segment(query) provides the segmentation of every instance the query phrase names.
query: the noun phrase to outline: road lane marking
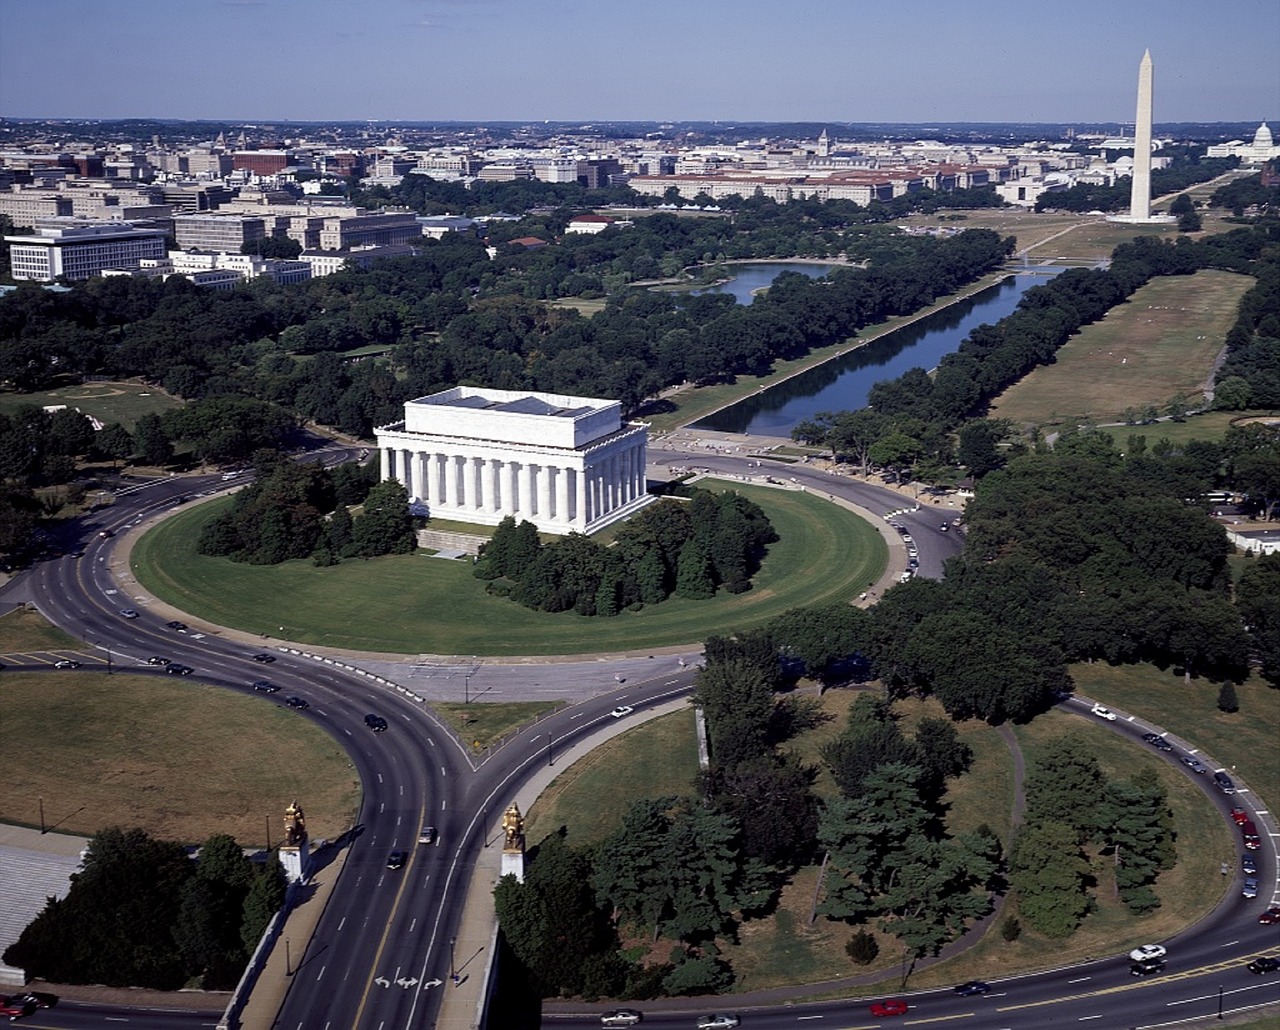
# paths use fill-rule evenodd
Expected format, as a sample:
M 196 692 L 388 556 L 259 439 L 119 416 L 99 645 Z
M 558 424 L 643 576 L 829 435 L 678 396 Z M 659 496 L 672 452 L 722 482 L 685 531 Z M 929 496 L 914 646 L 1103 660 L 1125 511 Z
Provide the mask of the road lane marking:
M 904 1021 L 903 1025 L 920 1025 L 974 1017 L 976 1013 L 975 1012 L 925 1018 Z
M 1087 976 L 1083 977 L 1069 980 L 1068 983 L 1071 984 L 1079 983 L 1088 981 L 1092 977 Z

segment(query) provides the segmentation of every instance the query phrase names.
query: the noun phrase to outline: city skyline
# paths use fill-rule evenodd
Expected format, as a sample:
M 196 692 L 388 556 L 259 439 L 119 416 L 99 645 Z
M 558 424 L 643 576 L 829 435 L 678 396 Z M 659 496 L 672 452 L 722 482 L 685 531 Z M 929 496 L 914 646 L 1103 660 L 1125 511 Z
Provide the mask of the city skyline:
M 1160 70 L 1155 92 L 1155 122 L 1232 122 L 1273 120 L 1280 111 L 1280 3 L 1244 0 L 1216 12 L 1192 0 L 1076 3 L 1071 9 L 998 0 L 976 11 L 944 5 L 914 9 L 910 20 L 862 0 L 812 0 L 783 9 L 762 0 L 598 6 L 582 0 L 560 0 L 552 9 L 533 0 L 370 0 L 357 6 L 332 0 L 223 0 L 201 5 L 139 0 L 104 6 L 80 0 L 0 1 L 0 116 L 82 119 L 148 118 L 299 121 L 674 120 L 951 123 L 956 122 L 1133 123 L 1133 67 L 1148 48 Z

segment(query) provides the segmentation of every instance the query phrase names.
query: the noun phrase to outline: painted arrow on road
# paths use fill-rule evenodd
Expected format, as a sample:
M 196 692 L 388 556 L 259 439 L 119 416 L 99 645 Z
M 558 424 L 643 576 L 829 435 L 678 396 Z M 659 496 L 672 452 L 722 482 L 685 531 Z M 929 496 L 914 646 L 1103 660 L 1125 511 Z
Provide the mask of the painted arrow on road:
M 390 981 L 383 977 L 377 977 L 374 982 L 378 985 L 387 989 L 390 985 Z
M 424 981 L 423 985 L 424 989 L 428 989 L 442 985 L 443 981 L 436 979 L 431 979 L 433 980 Z
M 400 977 L 395 982 L 403 988 L 407 989 L 415 985 L 419 982 L 417 978 L 408 978 Z

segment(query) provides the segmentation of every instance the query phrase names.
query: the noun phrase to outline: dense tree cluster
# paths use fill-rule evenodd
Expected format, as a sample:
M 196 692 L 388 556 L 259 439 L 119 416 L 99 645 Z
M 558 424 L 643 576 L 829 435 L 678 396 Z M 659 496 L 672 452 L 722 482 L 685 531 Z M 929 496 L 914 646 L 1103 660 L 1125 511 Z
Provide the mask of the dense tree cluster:
M 198 552 L 253 564 L 276 564 L 291 559 L 313 557 L 319 565 L 333 565 L 345 557 L 367 558 L 390 553 L 406 553 L 416 546 L 406 492 L 396 480 L 377 482 L 377 467 L 350 462 L 331 469 L 317 463 L 299 463 L 276 451 L 262 450 L 255 454 L 255 479 L 236 494 L 231 506 L 204 525 L 198 543 Z M 363 512 L 353 519 L 349 508 L 363 505 Z
M 1260 215 L 1273 214 L 1280 210 L 1280 182 L 1272 178 L 1270 184 L 1263 185 L 1261 172 L 1253 175 L 1237 178 L 1217 188 L 1210 199 L 1211 206 L 1229 209 L 1235 217 L 1242 217 L 1247 209 L 1254 208 Z
M 1280 259 L 1273 255 L 1270 260 L 1257 262 L 1255 285 L 1242 298 L 1236 321 L 1226 337 L 1227 355 L 1215 375 L 1214 407 L 1230 410 L 1249 408 L 1280 408 Z
M 266 867 L 255 866 L 230 836 L 217 835 L 204 842 L 194 863 L 181 844 L 154 839 L 140 829 L 109 828 L 96 833 L 64 899 L 50 898 L 44 909 L 4 953 L 4 960 L 37 977 L 63 983 L 85 983 L 176 990 L 194 979 L 207 989 L 227 990 L 235 986 L 250 954 L 285 897 L 285 875 L 273 855 Z
M 1135 913 L 1146 913 L 1160 905 L 1152 886 L 1160 872 L 1173 866 L 1175 859 L 1171 816 L 1165 792 L 1155 774 L 1143 774 L 1129 780 L 1107 779 L 1090 747 L 1075 736 L 1051 740 L 1032 764 L 1026 780 L 1026 821 L 1019 831 L 1012 857 L 1010 880 L 1017 895 L 1019 912 L 1031 927 L 1051 938 L 1069 937 L 1092 906 L 1089 889 L 1099 879 L 1089 858 L 1109 852 L 1118 897 Z
M 690 599 L 707 599 L 722 589 L 730 593 L 744 593 L 776 533 L 759 506 L 732 491 L 720 493 L 696 489 L 687 502 L 666 498 L 639 511 L 618 530 L 613 545 L 607 548 L 576 532 L 543 546 L 532 523 L 503 518 L 490 541 L 482 545 L 473 572 L 479 578 L 491 581 L 490 591 L 506 594 L 525 606 L 546 612 L 574 611 L 582 615 L 612 616 L 623 610 L 664 601 L 673 594 Z

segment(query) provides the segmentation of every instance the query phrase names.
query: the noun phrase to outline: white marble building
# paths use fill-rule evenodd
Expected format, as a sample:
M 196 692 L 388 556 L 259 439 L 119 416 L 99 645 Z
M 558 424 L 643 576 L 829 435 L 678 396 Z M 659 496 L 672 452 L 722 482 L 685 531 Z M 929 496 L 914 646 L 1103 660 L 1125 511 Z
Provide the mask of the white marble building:
M 375 429 L 383 479 L 396 478 L 407 488 L 410 498 L 427 506 L 429 516 L 494 526 L 508 515 L 534 523 L 542 532 L 564 534 L 574 531 L 590 533 L 629 515 L 654 499 L 646 491 L 647 424 L 622 422 L 620 402 L 555 394 L 458 387 L 405 403 L 405 420 Z

